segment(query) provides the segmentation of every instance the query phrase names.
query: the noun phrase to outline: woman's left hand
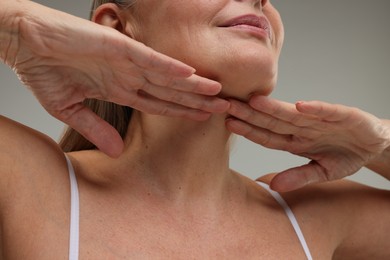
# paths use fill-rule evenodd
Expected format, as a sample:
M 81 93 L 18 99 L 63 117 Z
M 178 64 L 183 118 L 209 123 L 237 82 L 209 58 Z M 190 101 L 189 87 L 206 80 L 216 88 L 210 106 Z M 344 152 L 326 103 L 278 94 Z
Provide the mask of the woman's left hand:
M 288 191 L 300 188 L 310 183 L 336 180 L 352 174 L 356 172 L 375 158 L 381 155 L 384 150 L 390 146 L 390 127 L 381 120 L 370 114 L 356 108 L 330 104 L 318 101 L 302 102 L 292 104 L 261 96 L 253 96 L 248 104 L 243 103 L 232 99 L 229 113 L 233 116 L 226 121 L 227 129 L 237 134 L 241 135 L 252 141 L 268 148 L 287 151 L 293 154 L 305 157 L 311 160 L 308 164 L 286 170 L 278 174 L 271 182 L 271 188 L 278 191 Z

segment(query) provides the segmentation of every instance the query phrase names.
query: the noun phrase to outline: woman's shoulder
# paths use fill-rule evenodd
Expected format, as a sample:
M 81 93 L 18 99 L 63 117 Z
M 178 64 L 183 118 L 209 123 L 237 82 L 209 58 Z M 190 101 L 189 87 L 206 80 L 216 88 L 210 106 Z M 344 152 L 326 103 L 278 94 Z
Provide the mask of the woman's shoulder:
M 66 235 L 69 218 L 70 190 L 68 168 L 64 154 L 56 143 L 45 135 L 7 118 L 0 116 L 0 226 L 7 227 L 0 230 L 0 240 L 7 241 L 10 246 L 8 250 L 19 250 L 14 245 L 30 245 L 32 240 L 38 244 L 41 242 L 33 240 L 38 236 L 56 233 L 59 241 L 63 241 L 62 231 Z M 26 252 L 27 249 L 23 248 L 22 252 Z
M 24 185 L 28 182 L 33 183 L 41 183 L 44 185 L 46 181 L 51 182 L 56 176 L 55 172 L 64 171 L 68 168 L 64 155 L 59 146 L 56 142 L 47 136 L 39 132 L 21 124 L 5 117 L 0 116 L 0 195 L 4 195 L 5 192 L 11 192 L 20 188 L 19 186 Z M 32 187 L 30 184 L 24 188 Z
M 56 142 L 46 135 L 24 125 L 3 116 L 0 116 L 0 139 L 0 150 L 1 154 L 0 159 L 3 163 L 6 161 L 14 166 L 21 165 L 25 165 L 28 163 L 33 163 L 44 158 L 49 159 L 59 159 L 64 156 L 59 146 Z M 47 164 L 51 160 L 45 160 Z
M 308 239 L 319 241 L 323 239 L 322 243 L 330 243 L 329 247 L 334 248 L 334 252 L 342 256 L 351 254 L 351 249 L 357 250 L 351 243 L 358 245 L 359 249 L 365 252 L 370 252 L 369 247 L 375 248 L 370 241 L 380 241 L 383 236 L 381 232 L 381 227 L 389 228 L 390 209 L 389 205 L 390 199 L 390 190 L 382 190 L 346 179 L 331 182 L 312 184 L 298 190 L 280 194 L 292 210 L 302 228 L 303 232 Z M 269 184 L 275 174 L 270 174 L 262 177 L 256 180 Z M 367 239 L 361 239 L 366 233 Z M 371 238 L 367 236 L 369 230 Z
M 315 214 L 313 210 L 321 216 L 332 215 L 346 215 L 354 210 L 362 209 L 362 207 L 369 207 L 385 201 L 388 203 L 390 198 L 390 190 L 382 190 L 346 179 L 339 180 L 328 182 L 312 184 L 297 190 L 283 193 L 279 193 L 286 201 L 291 208 L 298 210 L 311 211 L 311 214 Z M 269 185 L 276 174 L 267 174 L 257 179 L 256 181 L 265 183 Z

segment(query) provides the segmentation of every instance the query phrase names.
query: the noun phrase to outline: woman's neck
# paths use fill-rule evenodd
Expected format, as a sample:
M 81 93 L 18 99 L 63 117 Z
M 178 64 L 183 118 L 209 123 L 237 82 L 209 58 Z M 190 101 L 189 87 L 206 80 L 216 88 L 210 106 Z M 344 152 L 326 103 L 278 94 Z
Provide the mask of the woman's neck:
M 243 188 L 237 183 L 238 176 L 232 173 L 229 167 L 229 150 L 230 134 L 225 127 L 225 115 L 212 116 L 207 122 L 195 122 L 187 120 L 148 115 L 136 112 L 130 124 L 124 152 L 120 159 L 129 171 L 128 176 L 135 178 L 138 186 L 152 190 L 148 192 L 156 193 L 173 201 L 187 203 L 190 198 L 193 204 L 196 200 L 219 200 L 226 197 L 234 191 Z

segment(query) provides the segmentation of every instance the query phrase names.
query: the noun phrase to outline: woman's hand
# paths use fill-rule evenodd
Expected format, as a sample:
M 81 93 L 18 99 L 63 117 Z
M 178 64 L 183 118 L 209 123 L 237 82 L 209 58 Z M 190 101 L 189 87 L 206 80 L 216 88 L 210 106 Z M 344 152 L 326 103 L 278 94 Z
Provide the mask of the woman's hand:
M 310 163 L 299 167 L 289 169 L 278 174 L 271 182 L 271 187 L 278 191 L 287 191 L 297 189 L 310 183 L 334 180 L 353 174 L 362 167 L 382 156 L 385 150 L 390 148 L 390 125 L 372 115 L 358 109 L 339 105 L 334 105 L 318 101 L 300 102 L 293 104 L 283 102 L 262 96 L 253 96 L 247 105 L 238 101 L 232 100 L 229 112 L 233 117 L 228 119 L 226 123 L 229 130 L 245 137 L 252 141 L 268 148 L 282 150 L 311 159 Z M 389 175 L 385 176 L 390 179 L 390 169 L 386 169 Z
M 112 156 L 119 156 L 123 143 L 119 135 L 111 126 L 89 110 L 81 103 L 87 98 L 99 99 L 134 108 L 147 113 L 187 118 L 194 120 L 205 120 L 213 113 L 225 112 L 229 105 L 227 101 L 214 97 L 221 89 L 220 84 L 193 74 L 194 69 L 178 61 L 156 52 L 142 44 L 127 37 L 115 30 L 27 1 L 1 1 L 4 6 L 0 17 L 0 30 L 1 58 L 16 72 L 23 83 L 30 88 L 44 108 L 52 115 L 75 129 L 106 153 Z

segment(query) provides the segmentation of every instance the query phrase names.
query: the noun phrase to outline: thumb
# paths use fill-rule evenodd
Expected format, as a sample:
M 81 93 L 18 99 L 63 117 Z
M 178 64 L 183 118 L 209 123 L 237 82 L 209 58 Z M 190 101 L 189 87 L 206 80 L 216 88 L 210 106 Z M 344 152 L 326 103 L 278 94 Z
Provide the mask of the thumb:
M 81 103 L 77 103 L 63 111 L 58 115 L 53 115 L 58 119 L 68 125 L 92 143 L 101 151 L 111 157 L 119 157 L 123 150 L 124 144 L 122 139 L 117 130 L 108 123 L 98 116 L 92 111 Z
M 311 161 L 311 162 L 305 165 L 299 166 L 300 167 L 291 168 L 276 175 L 272 180 L 270 186 L 274 190 L 280 192 L 286 192 L 299 189 L 311 183 L 323 182 L 328 180 L 327 176 L 327 172 L 325 168 L 324 168 L 315 161 Z

